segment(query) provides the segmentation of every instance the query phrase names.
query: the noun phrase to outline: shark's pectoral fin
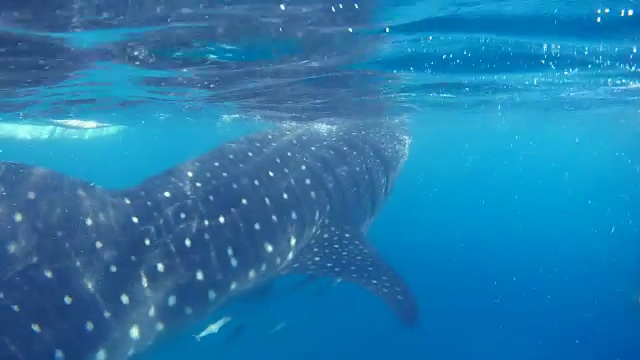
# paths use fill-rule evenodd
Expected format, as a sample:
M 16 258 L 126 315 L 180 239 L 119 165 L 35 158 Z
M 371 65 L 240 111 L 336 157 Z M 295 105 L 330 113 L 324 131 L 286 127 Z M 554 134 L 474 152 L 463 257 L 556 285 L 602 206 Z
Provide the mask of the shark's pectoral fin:
M 318 234 L 294 256 L 283 271 L 291 273 L 309 274 L 319 276 L 325 276 L 342 279 L 361 285 L 381 298 L 395 311 L 404 324 L 411 326 L 417 326 L 419 322 L 418 305 L 412 293 L 404 281 L 391 266 L 376 254 L 374 249 L 370 246 L 361 232 L 352 230 L 348 228 L 330 228 Z

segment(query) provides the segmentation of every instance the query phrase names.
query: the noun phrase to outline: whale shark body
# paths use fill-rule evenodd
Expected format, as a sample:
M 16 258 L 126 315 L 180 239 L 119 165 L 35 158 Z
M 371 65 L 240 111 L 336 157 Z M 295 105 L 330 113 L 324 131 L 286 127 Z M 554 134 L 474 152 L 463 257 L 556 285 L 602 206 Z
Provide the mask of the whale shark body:
M 98 360 L 125 359 L 146 349 L 161 334 L 207 316 L 229 298 L 287 273 L 337 278 L 359 284 L 384 300 L 406 326 L 418 325 L 418 309 L 412 293 L 399 275 L 374 252 L 365 239 L 365 232 L 393 186 L 396 176 L 407 157 L 410 138 L 404 124 L 398 121 L 374 122 L 319 123 L 281 126 L 225 144 L 201 156 L 181 164 L 126 190 L 110 190 L 51 170 L 13 162 L 0 162 L 0 359 L 61 359 Z

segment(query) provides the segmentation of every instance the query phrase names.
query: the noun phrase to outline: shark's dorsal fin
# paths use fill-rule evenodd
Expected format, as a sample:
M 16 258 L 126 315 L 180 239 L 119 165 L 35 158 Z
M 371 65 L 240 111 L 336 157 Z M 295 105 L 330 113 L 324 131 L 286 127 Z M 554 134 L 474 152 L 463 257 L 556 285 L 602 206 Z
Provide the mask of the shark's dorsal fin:
M 382 259 L 368 243 L 362 233 L 346 227 L 329 227 L 325 230 L 317 233 L 305 247 L 298 252 L 284 268 L 282 272 L 324 276 L 343 279 L 360 285 L 382 298 L 395 312 L 404 324 L 415 328 L 419 323 L 419 319 L 417 302 L 406 283 L 393 268 Z

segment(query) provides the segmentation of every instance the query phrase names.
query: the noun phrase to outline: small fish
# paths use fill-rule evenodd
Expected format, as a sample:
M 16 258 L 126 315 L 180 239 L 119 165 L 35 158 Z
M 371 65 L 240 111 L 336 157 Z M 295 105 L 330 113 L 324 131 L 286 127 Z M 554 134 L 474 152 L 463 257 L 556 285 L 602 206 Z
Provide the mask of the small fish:
M 231 317 L 226 316 L 222 318 L 215 322 L 209 325 L 200 333 L 196 335 L 193 335 L 198 342 L 202 337 L 217 333 L 224 326 L 231 321 Z
M 105 123 L 101 123 L 94 120 L 70 119 L 61 119 L 59 120 L 52 120 L 50 121 L 60 126 L 63 126 L 71 128 L 84 129 L 93 129 L 105 127 L 109 127 L 112 125 Z
M 284 322 L 282 322 L 278 324 L 269 331 L 271 333 L 273 333 L 282 330 L 285 326 L 286 328 L 286 323 Z

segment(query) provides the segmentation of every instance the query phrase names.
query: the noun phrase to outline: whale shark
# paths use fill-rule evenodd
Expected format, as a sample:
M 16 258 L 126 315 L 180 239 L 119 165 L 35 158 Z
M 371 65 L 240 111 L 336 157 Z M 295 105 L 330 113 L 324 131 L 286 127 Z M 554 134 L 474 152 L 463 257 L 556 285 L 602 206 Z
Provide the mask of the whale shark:
M 224 143 L 209 152 L 168 169 L 127 189 L 110 189 L 48 169 L 18 162 L 0 162 L 0 359 L 38 360 L 42 359 L 123 360 L 148 349 L 162 335 L 206 317 L 234 297 L 287 274 L 338 279 L 356 284 L 379 297 L 406 327 L 419 326 L 419 309 L 408 283 L 375 251 L 365 235 L 392 189 L 409 152 L 411 137 L 404 121 L 324 121 L 300 124 L 283 124 Z

